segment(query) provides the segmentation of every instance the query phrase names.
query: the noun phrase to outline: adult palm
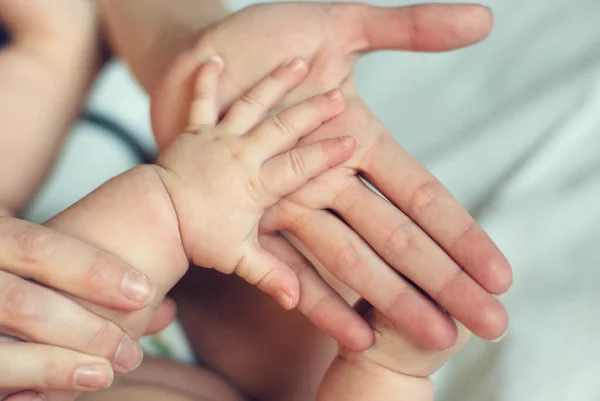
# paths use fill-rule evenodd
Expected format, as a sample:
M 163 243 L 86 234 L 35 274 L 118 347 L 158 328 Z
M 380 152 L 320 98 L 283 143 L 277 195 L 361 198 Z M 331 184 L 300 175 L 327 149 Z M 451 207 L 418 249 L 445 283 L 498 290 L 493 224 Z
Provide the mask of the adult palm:
M 487 339 L 494 339 L 506 332 L 507 312 L 493 295 L 505 292 L 513 281 L 510 266 L 493 242 L 443 186 L 399 145 L 361 99 L 352 78 L 353 67 L 361 54 L 377 50 L 444 51 L 472 44 L 488 36 L 492 21 L 489 9 L 476 5 L 426 5 L 386 8 L 350 3 L 276 3 L 252 6 L 199 33 L 189 50 L 176 59 L 152 94 L 153 124 L 159 146 L 164 147 L 183 129 L 191 97 L 191 79 L 198 64 L 215 55 L 222 56 L 226 65 L 221 90 L 221 103 L 224 110 L 248 88 L 283 62 L 299 56 L 310 64 L 310 72 L 306 81 L 284 100 L 282 107 L 333 88 L 341 88 L 347 99 L 346 111 L 307 137 L 304 142 L 345 135 L 353 135 L 358 145 L 352 160 L 314 180 L 301 190 L 276 205 L 262 222 L 264 227 L 290 231 L 327 271 L 363 297 L 421 344 L 433 348 L 447 348 L 456 340 L 456 327 L 450 318 L 437 307 L 436 303 L 476 334 Z M 330 290 L 317 284 L 313 275 L 298 274 L 302 285 L 299 309 L 318 325 L 348 346 L 359 349 L 369 346 L 372 340 L 364 321 L 341 314 Z M 245 97 L 250 106 L 260 106 L 260 93 Z M 383 194 L 383 198 L 367 187 L 361 177 Z M 423 290 L 434 302 L 411 284 Z

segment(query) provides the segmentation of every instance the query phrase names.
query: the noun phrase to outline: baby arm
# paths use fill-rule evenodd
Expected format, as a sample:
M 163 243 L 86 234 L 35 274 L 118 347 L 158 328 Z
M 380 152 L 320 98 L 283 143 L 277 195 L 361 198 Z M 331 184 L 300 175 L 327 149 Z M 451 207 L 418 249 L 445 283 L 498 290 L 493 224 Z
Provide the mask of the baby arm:
M 216 92 L 222 63 L 213 60 L 202 67 L 198 79 L 197 98 L 192 109 L 189 132 L 181 135 L 162 155 L 156 166 L 139 166 L 111 180 L 83 199 L 48 222 L 48 226 L 77 237 L 118 256 L 140 270 L 153 282 L 155 291 L 151 307 L 132 313 L 112 312 L 94 305 L 84 305 L 101 315 L 107 317 L 136 337 L 144 331 L 155 309 L 166 293 L 184 274 L 190 263 L 212 267 L 226 273 L 236 273 L 277 297 L 287 307 L 293 306 L 299 295 L 293 271 L 258 245 L 259 223 L 264 211 L 284 196 L 305 184 L 308 180 L 331 167 L 347 160 L 352 155 L 354 143 L 350 138 L 330 139 L 293 149 L 299 139 L 342 111 L 344 104 L 341 94 L 336 91 L 313 98 L 283 112 L 274 118 L 263 120 L 269 109 L 290 89 L 272 78 L 295 73 L 294 63 L 281 67 L 252 90 L 266 98 L 265 109 L 246 99 L 232 106 L 229 113 L 218 123 Z M 97 387 L 105 387 L 113 378 L 103 369 L 103 378 L 99 373 Z M 107 336 L 100 331 L 93 340 L 103 344 Z M 99 267 L 94 273 L 102 277 L 103 270 Z M 116 329 L 107 325 L 106 331 Z

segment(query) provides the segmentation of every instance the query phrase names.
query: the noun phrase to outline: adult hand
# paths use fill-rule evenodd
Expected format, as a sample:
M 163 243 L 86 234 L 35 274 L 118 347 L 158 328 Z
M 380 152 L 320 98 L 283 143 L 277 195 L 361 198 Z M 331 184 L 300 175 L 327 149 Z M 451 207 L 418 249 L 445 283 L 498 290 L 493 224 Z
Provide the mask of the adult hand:
M 75 296 L 113 308 L 127 311 L 145 308 L 151 287 L 145 278 L 121 261 L 74 238 L 68 238 L 50 230 L 10 217 L 29 200 L 46 174 L 69 128 L 75 119 L 87 88 L 99 66 L 98 33 L 94 3 L 76 0 L 61 0 L 53 3 L 40 0 L 0 0 L 0 22 L 10 34 L 11 41 L 0 50 L 0 336 L 5 341 L 9 334 L 14 341 L 0 343 L 0 393 L 7 393 L 24 388 L 36 390 L 45 395 L 55 388 L 74 390 L 101 386 L 116 372 L 134 369 L 141 358 L 140 349 L 120 328 L 83 308 L 69 298 Z M 167 301 L 156 313 L 151 329 L 160 331 L 174 316 L 174 304 Z M 16 399 L 26 399 L 31 395 L 21 393 Z M 15 338 L 32 341 L 18 343 Z M 30 117 L 35 109 L 35 118 Z
M 510 266 L 494 243 L 436 178 L 399 146 L 358 95 L 352 76 L 353 65 L 361 54 L 377 50 L 445 51 L 472 44 L 486 37 L 492 25 L 491 12 L 483 6 L 442 4 L 389 8 L 379 8 L 362 4 L 283 3 L 257 5 L 245 9 L 198 35 L 195 44 L 175 61 L 152 95 L 153 124 L 159 146 L 164 147 L 183 129 L 191 98 L 191 78 L 198 65 L 215 55 L 222 56 L 226 65 L 221 93 L 223 109 L 267 73 L 283 62 L 297 56 L 309 61 L 312 67 L 308 79 L 286 98 L 282 107 L 333 88 L 342 88 L 347 100 L 346 111 L 306 138 L 306 142 L 345 135 L 353 136 L 358 144 L 355 156 L 349 161 L 318 178 L 292 196 L 281 202 L 263 222 L 269 229 L 287 229 L 336 277 L 363 297 L 423 346 L 444 350 L 455 342 L 457 331 L 452 320 L 410 284 L 415 284 L 470 330 L 486 339 L 496 339 L 506 331 L 508 321 L 505 309 L 493 295 L 505 292 L 513 281 Z M 351 324 L 331 318 L 339 313 L 324 286 L 317 286 L 322 302 L 312 303 L 309 311 L 301 301 L 298 307 L 324 330 L 349 347 L 363 349 L 371 345 L 373 337 L 368 326 L 356 315 Z M 261 93 L 246 96 L 248 110 L 261 105 Z M 369 189 L 361 177 L 377 188 L 390 202 Z M 271 85 L 282 85 L 275 78 Z
M 33 389 L 42 393 L 48 390 L 92 390 L 109 386 L 114 373 L 124 373 L 138 367 L 143 354 L 135 341 L 115 324 L 99 317 L 69 298 L 77 297 L 96 304 L 119 310 L 131 311 L 144 308 L 152 295 L 152 286 L 144 276 L 110 254 L 94 248 L 77 239 L 65 236 L 47 228 L 6 216 L 0 216 L 0 335 L 14 337 L 25 341 L 0 342 L 0 394 L 22 389 Z M 174 305 L 169 300 L 160 307 L 151 325 L 153 332 L 163 328 L 174 318 Z

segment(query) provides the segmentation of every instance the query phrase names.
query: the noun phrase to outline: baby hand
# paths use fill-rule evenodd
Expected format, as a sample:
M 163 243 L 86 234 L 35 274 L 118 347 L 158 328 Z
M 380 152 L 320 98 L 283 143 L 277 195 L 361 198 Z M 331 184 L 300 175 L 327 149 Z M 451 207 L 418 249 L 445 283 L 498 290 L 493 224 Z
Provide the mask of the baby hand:
M 439 351 L 424 348 L 413 341 L 408 334 L 362 299 L 357 306 L 358 312 L 368 321 L 375 331 L 375 343 L 368 351 L 357 352 L 341 348 L 337 357 L 330 366 L 320 387 L 317 401 L 332 401 L 336 400 L 353 401 L 393 400 L 434 401 L 434 390 L 430 376 L 442 367 L 446 362 L 463 348 L 471 334 L 464 326 L 457 322 L 458 334 L 456 343 L 448 349 Z
M 311 179 L 349 159 L 354 151 L 355 143 L 351 137 L 328 139 L 297 147 L 299 140 L 342 112 L 345 105 L 343 96 L 338 89 L 313 97 L 270 118 L 264 119 L 269 113 L 306 75 L 304 62 L 296 59 L 280 67 L 234 103 L 224 117 L 219 121 L 218 87 L 224 66 L 222 60 L 214 59 L 200 67 L 195 86 L 195 96 L 191 108 L 189 126 L 161 155 L 158 161 L 158 172 L 173 202 L 179 223 L 182 242 L 188 256 L 194 264 L 211 268 L 227 274 L 235 273 L 274 297 L 286 308 L 295 307 L 299 297 L 299 283 L 294 270 L 262 247 L 259 242 L 260 221 L 266 210 L 287 195 L 301 188 Z

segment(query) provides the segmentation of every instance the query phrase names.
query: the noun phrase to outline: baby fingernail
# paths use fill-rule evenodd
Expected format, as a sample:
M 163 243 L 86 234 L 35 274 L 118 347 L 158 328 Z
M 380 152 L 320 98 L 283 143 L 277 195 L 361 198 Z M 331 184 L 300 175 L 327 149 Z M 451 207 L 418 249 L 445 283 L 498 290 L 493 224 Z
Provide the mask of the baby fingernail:
M 210 60 L 214 64 L 218 67 L 220 68 L 224 67 L 224 61 L 221 56 L 216 55 L 214 56 L 212 56 Z
M 337 99 L 341 98 L 341 93 L 338 89 L 334 89 L 329 91 L 325 94 L 328 99 L 332 101 L 339 100 Z
M 297 72 L 304 68 L 305 64 L 303 60 L 298 58 L 296 58 L 291 60 L 287 63 L 286 67 L 290 68 L 293 72 Z
M 119 369 L 117 373 L 125 373 L 134 370 L 139 367 L 142 361 L 143 357 L 143 353 L 141 349 L 138 344 L 134 342 L 131 338 L 127 337 L 122 340 L 122 341 L 118 348 L 115 356 L 114 363 L 118 368 L 122 368 L 124 372 Z
M 112 383 L 113 377 L 112 369 L 107 366 L 91 365 L 85 365 L 78 368 L 75 373 L 75 385 L 82 389 L 101 389 L 109 387 Z
M 354 140 L 352 137 L 348 136 L 342 136 L 344 137 L 339 137 L 338 140 L 342 146 L 346 148 L 351 147 L 354 141 Z
M 283 291 L 279 291 L 274 295 L 277 300 L 281 305 L 283 307 L 288 310 L 292 308 L 293 301 L 291 297 L 286 293 Z
M 43 395 L 37 395 L 33 397 L 30 401 L 45 401 L 47 400 L 45 396 Z
M 143 275 L 135 271 L 131 271 L 125 275 L 124 280 L 123 278 L 121 289 L 126 298 L 134 302 L 140 304 L 146 304 L 149 300 L 152 291 L 152 287 L 148 279 Z

